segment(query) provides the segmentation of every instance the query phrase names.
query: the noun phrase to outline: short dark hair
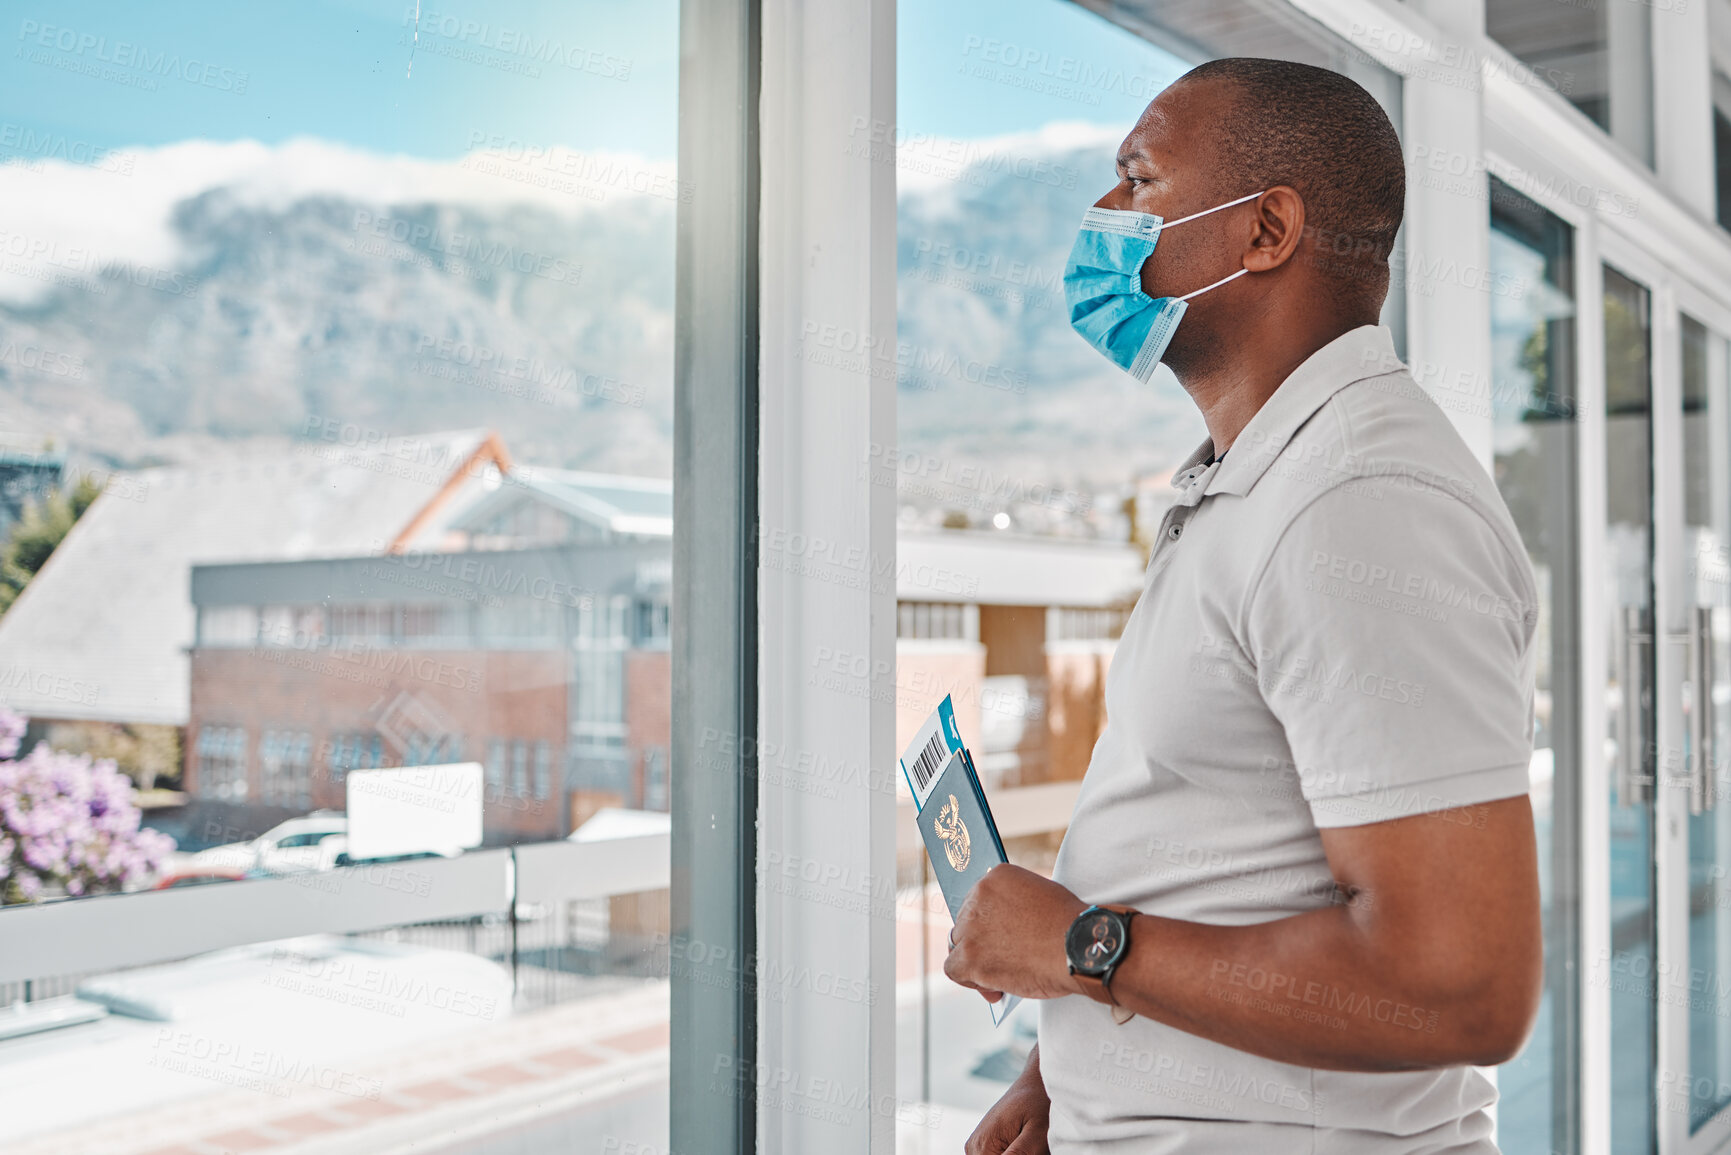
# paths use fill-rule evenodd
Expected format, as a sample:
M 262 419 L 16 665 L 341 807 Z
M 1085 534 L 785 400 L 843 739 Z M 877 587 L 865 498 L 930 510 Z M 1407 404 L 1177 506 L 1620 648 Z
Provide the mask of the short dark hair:
M 1213 60 L 1188 71 L 1179 81 L 1219 81 L 1234 92 L 1218 141 L 1223 194 L 1236 195 L 1281 184 L 1293 186 L 1304 200 L 1308 234 L 1315 247 L 1313 257 L 1326 276 L 1340 281 L 1347 297 L 1380 301 L 1387 291 L 1386 264 L 1403 217 L 1405 180 L 1402 144 L 1387 114 L 1366 89 L 1348 77 L 1321 67 L 1281 60 L 1243 57 Z

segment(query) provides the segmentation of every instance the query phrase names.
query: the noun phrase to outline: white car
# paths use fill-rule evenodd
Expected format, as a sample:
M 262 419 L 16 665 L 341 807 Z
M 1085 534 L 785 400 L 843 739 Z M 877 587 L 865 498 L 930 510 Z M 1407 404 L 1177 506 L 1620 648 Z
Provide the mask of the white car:
M 331 869 L 346 846 L 347 820 L 343 813 L 332 811 L 316 811 L 308 815 L 283 822 L 251 840 L 209 848 L 192 856 L 195 865 L 280 875 Z

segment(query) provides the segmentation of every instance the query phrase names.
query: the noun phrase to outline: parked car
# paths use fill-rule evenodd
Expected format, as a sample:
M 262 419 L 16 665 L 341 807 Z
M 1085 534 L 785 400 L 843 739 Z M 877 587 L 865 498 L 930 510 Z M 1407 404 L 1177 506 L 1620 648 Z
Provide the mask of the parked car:
M 315 811 L 307 815 L 285 821 L 249 841 L 226 844 L 199 852 L 192 857 L 193 864 L 211 868 L 261 872 L 272 876 L 328 869 L 335 865 L 337 856 L 346 848 L 347 818 L 343 813 L 334 811 Z

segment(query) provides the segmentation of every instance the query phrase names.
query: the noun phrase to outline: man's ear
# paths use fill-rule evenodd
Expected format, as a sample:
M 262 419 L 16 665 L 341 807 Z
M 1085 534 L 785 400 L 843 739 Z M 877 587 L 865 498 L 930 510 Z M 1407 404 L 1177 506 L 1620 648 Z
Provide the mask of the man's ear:
M 1305 230 L 1305 206 L 1299 193 L 1290 186 L 1280 185 L 1267 189 L 1254 204 L 1255 214 L 1243 259 L 1243 266 L 1253 272 L 1265 272 L 1285 264 L 1296 250 Z

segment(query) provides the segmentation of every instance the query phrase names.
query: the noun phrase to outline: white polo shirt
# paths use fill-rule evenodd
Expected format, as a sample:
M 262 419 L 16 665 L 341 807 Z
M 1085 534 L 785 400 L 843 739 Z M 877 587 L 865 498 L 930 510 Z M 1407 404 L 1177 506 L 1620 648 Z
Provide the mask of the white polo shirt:
M 1218 925 L 1258 924 L 1338 901 L 1318 829 L 1364 824 L 1525 794 L 1532 746 L 1536 589 L 1527 554 L 1491 478 L 1395 356 L 1387 328 L 1366 326 L 1342 335 L 1301 363 L 1263 406 L 1220 462 L 1206 441 L 1174 477 L 1181 496 L 1160 527 L 1139 598 L 1105 680 L 1108 723 L 1095 747 L 1053 875 L 1085 901 L 1127 903 L 1142 912 Z M 1264 1059 L 1137 1016 L 1120 1026 L 1105 1006 L 1077 994 L 1040 1004 L 1041 1071 L 1052 1102 L 1050 1145 L 1054 1155 L 1115 1154 L 1489 1152 L 1491 1084 L 1472 1068 L 1373 1074 L 1320 1070 Z M 1324 975 L 1270 974 L 1221 964 L 1213 986 L 1218 998 L 1326 1032 L 1372 1018 L 1418 1031 L 1435 1030 L 1434 1012 L 1341 987 Z

